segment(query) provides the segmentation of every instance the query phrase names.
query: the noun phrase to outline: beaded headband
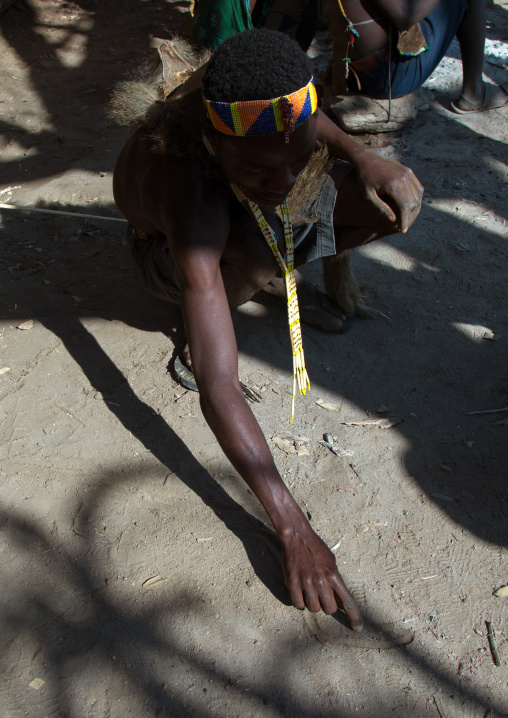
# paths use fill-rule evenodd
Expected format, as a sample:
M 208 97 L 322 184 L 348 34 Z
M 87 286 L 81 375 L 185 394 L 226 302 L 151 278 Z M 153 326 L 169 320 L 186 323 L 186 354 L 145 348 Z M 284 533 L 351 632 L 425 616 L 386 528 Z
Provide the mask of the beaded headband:
M 208 115 L 213 125 L 221 133 L 232 136 L 266 135 L 283 131 L 285 142 L 289 142 L 289 134 L 299 125 L 306 121 L 317 110 L 317 93 L 312 78 L 306 86 L 288 95 L 268 100 L 241 101 L 232 103 L 210 101 L 203 97 Z

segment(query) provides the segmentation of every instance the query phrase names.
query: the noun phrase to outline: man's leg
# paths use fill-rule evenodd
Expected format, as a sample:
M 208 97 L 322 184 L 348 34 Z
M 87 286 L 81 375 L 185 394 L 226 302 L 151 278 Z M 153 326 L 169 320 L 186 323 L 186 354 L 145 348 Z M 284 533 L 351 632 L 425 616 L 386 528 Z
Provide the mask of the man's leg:
M 254 220 L 239 203 L 232 211 L 230 235 L 221 260 L 221 272 L 230 308 L 238 307 L 248 301 L 258 292 L 262 289 L 279 273 L 277 262 L 272 252 Z M 266 218 L 278 237 L 283 237 L 283 230 L 281 221 L 275 212 L 265 213 Z
M 295 226 L 295 263 L 296 267 L 322 257 L 326 296 L 296 273 L 301 320 L 330 332 L 338 332 L 351 324 L 346 320 L 354 314 L 360 300 L 360 291 L 352 270 L 348 249 L 358 246 L 398 231 L 360 192 L 356 175 L 351 165 L 343 162 L 336 162 L 322 188 L 318 201 L 309 208 L 309 215 L 317 214 L 319 220 L 315 225 Z M 276 276 L 264 290 L 284 300 L 285 290 L 283 280 Z
M 486 86 L 482 78 L 482 71 L 484 59 L 484 54 L 486 19 L 486 7 L 485 0 L 469 0 L 467 9 L 462 22 L 457 32 L 457 38 L 461 51 L 463 74 L 462 97 L 481 109 L 486 99 Z M 508 102 L 508 96 L 501 86 L 492 86 L 491 94 L 488 104 L 493 107 L 502 105 Z M 463 111 L 469 111 L 473 109 L 460 99 L 454 103 L 457 108 Z
M 360 193 L 356 174 L 352 170 L 337 188 L 337 195 L 333 214 L 336 254 L 323 257 L 323 275 L 325 287 L 328 296 L 349 315 L 354 314 L 360 299 L 360 292 L 358 284 L 353 274 L 348 250 L 398 232 L 395 226 L 390 222 L 369 202 Z
M 272 252 L 259 231 L 256 224 L 243 208 L 239 207 L 241 214 L 232 224 L 232 229 L 221 265 L 221 271 L 230 307 L 236 307 L 248 301 L 261 289 L 270 294 L 286 302 L 286 292 L 285 283 Z M 329 302 L 322 308 L 323 295 L 295 270 L 300 313 L 303 322 L 317 326 L 327 331 L 339 332 L 347 318 L 340 308 Z M 283 238 L 282 224 L 276 213 L 264 211 L 265 217 L 278 237 Z M 302 263 L 295 257 L 296 266 Z

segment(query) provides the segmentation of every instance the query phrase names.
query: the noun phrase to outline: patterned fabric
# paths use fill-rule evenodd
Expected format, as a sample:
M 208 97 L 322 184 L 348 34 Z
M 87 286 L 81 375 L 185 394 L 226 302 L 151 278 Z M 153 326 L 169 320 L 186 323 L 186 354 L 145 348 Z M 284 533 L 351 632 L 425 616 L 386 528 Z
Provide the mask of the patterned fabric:
M 240 136 L 265 135 L 284 131 L 286 142 L 289 141 L 289 133 L 306 120 L 317 110 L 317 96 L 312 77 L 308 85 L 289 95 L 267 100 L 243 101 L 231 103 L 210 101 L 203 97 L 209 118 L 215 128 L 220 132 L 227 135 Z
M 193 23 L 193 40 L 199 49 L 207 47 L 215 51 L 226 39 L 244 31 L 253 29 L 250 13 L 249 0 L 199 0 L 198 8 Z

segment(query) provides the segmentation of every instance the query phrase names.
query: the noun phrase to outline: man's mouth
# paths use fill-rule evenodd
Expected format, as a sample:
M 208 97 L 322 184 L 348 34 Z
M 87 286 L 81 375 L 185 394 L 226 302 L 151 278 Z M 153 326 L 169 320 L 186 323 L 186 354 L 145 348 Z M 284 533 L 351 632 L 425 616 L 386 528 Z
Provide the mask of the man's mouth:
M 264 196 L 266 197 L 259 196 L 257 199 L 257 203 L 263 205 L 274 207 L 280 205 L 286 199 L 287 195 L 272 195 L 270 196 Z

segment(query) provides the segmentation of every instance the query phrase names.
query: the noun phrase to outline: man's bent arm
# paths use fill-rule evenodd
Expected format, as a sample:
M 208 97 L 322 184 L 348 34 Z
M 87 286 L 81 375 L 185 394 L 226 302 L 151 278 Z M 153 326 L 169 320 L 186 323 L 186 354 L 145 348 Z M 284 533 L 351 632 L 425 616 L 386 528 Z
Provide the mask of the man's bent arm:
M 398 162 L 393 160 L 381 157 L 374 152 L 362 146 L 339 128 L 325 113 L 318 109 L 316 136 L 318 141 L 325 144 L 332 157 L 350 162 L 356 170 L 360 186 L 363 190 L 365 195 L 394 225 L 394 231 L 406 232 L 416 218 L 420 210 L 423 193 L 423 188 L 411 170 Z M 383 198 L 390 200 L 389 205 Z

